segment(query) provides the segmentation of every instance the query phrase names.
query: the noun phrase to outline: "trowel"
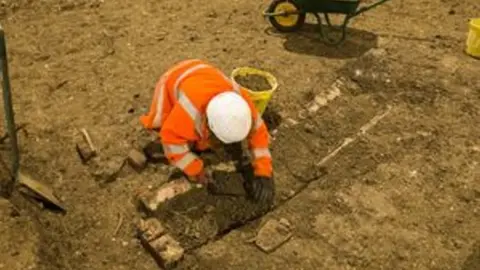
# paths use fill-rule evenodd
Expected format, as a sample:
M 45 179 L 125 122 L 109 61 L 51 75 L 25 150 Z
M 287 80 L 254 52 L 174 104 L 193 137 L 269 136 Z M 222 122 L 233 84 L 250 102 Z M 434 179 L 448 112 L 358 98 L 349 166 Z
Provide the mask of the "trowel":
M 5 122 L 8 135 L 4 136 L 3 142 L 8 137 L 10 145 L 10 154 L 11 166 L 6 165 L 9 174 L 12 182 L 12 186 L 24 194 L 33 199 L 44 201 L 44 207 L 53 206 L 57 209 L 65 212 L 59 201 L 53 193 L 52 189 L 45 185 L 35 180 L 23 173 L 19 171 L 20 163 L 20 157 L 17 139 L 17 129 L 15 124 L 13 107 L 8 68 L 7 51 L 6 46 L 4 29 L 0 25 L 0 64 L 2 79 L 3 97 Z
M 41 201 L 45 207 L 50 209 L 59 211 L 65 213 L 66 211 L 62 205 L 60 201 L 55 195 L 52 189 L 47 185 L 35 180 L 28 175 L 22 172 L 18 172 L 17 181 L 18 189 L 22 194 L 27 196 L 38 201 Z
M 17 190 L 18 192 L 30 199 L 36 202 L 41 202 L 45 208 L 65 213 L 66 211 L 60 202 L 60 201 L 55 195 L 53 191 L 49 186 L 34 179 L 24 172 L 18 171 L 16 176 L 13 175 L 5 162 L 0 157 L 0 165 L 2 165 L 3 169 L 7 171 L 10 176 L 10 183 L 3 188 L 7 188 L 6 195 L 9 196 L 13 190 Z

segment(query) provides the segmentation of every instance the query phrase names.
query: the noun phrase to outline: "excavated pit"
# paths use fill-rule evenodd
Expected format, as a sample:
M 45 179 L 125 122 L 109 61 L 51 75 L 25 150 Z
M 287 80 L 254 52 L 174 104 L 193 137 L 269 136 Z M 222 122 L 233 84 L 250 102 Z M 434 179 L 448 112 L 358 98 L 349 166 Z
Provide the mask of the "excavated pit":
M 240 173 L 218 171 L 214 173 L 215 186 L 209 190 L 206 188 L 195 189 L 180 195 L 166 202 L 157 211 L 148 214 L 158 219 L 164 224 L 168 231 L 186 250 L 190 250 L 200 246 L 211 240 L 228 232 L 262 215 L 269 209 L 268 205 L 263 205 L 255 203 L 247 198 L 243 185 L 243 178 Z

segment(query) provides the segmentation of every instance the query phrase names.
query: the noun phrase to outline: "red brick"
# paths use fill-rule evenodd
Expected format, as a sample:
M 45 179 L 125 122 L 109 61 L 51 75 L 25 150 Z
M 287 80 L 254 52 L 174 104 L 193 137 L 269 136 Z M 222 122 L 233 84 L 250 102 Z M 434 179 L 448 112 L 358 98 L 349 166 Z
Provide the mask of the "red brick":
M 159 189 L 152 191 L 146 191 L 138 195 L 138 197 L 143 205 L 148 211 L 153 212 L 157 210 L 159 206 L 163 204 L 166 201 L 175 197 L 179 195 L 184 194 L 195 188 L 195 186 L 193 185 L 184 178 L 180 178 L 169 182 L 163 185 Z
M 142 219 L 137 226 L 140 236 L 144 240 L 148 242 L 152 241 L 158 238 L 164 234 L 165 233 L 165 229 L 159 220 L 155 218 L 150 218 L 148 219 Z
M 156 252 L 156 258 L 163 268 L 169 269 L 175 266 L 177 262 L 181 260 L 184 254 L 184 250 L 177 241 L 170 236 L 171 235 L 166 234 L 155 240 L 149 243 Z

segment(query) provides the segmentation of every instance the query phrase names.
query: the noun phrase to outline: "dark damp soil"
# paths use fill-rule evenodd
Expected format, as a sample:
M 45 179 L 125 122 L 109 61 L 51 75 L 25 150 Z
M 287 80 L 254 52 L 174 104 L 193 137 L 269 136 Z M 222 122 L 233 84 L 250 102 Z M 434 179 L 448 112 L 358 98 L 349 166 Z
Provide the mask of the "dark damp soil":
M 160 220 L 175 239 L 177 239 L 186 250 L 190 250 L 200 246 L 211 240 L 224 234 L 258 217 L 267 211 L 268 206 L 257 204 L 247 198 L 243 185 L 243 177 L 238 173 L 233 172 L 216 171 L 214 174 L 215 182 L 215 186 L 209 189 L 205 188 L 194 189 L 184 194 L 178 196 L 167 202 L 152 215 Z
M 244 75 L 238 75 L 235 77 L 235 81 L 242 86 L 247 88 L 253 91 L 263 91 L 267 90 L 271 88 L 271 86 L 267 79 L 265 77 L 255 74 L 250 74 L 252 75 L 248 75 L 242 76 Z
M 283 121 L 282 117 L 278 112 L 278 111 L 277 107 L 273 104 L 269 104 L 269 105 L 265 110 L 262 116 L 263 119 L 266 125 L 268 130 L 271 131 L 275 130 L 282 122 Z

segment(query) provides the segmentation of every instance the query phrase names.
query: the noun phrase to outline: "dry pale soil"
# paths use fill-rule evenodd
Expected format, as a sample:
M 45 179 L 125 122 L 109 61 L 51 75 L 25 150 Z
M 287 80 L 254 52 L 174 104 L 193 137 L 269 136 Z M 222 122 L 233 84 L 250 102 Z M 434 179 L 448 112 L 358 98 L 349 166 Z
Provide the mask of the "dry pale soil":
M 132 147 L 136 147 L 150 138 L 139 125 L 138 117 L 148 108 L 156 80 L 170 65 L 187 58 L 200 58 L 210 61 L 228 73 L 237 66 L 253 66 L 273 72 L 280 84 L 265 116 L 271 125 L 277 193 L 274 210 L 262 217 L 234 227 L 222 236 L 202 238 L 209 232 L 199 229 L 194 236 L 206 240 L 188 250 L 178 269 L 480 269 L 480 61 L 464 54 L 469 18 L 480 16 L 480 2 L 476 0 L 393 0 L 352 20 L 347 41 L 337 49 L 322 45 L 310 26 L 301 32 L 284 35 L 272 31 L 260 13 L 269 4 L 265 1 L 246 1 L 194 0 L 190 1 L 142 0 L 5 0 L 0 2 L 0 21 L 6 32 L 10 73 L 17 122 L 27 124 L 25 131 L 19 133 L 23 170 L 53 187 L 67 209 L 65 216 L 42 209 L 18 196 L 0 202 L 0 269 L 106 269 L 127 270 L 157 269 L 157 265 L 135 239 L 134 225 L 140 214 L 136 209 L 134 195 L 141 188 L 166 182 L 171 168 L 153 164 L 140 174 L 126 167 L 114 182 L 101 184 L 103 173 L 116 169 Z M 294 227 L 290 240 L 271 253 L 265 254 L 249 241 L 268 219 L 287 219 Z M 75 151 L 81 128 L 88 129 L 100 155 L 88 165 L 82 165 Z M 195 221 L 187 217 L 176 219 L 179 225 L 187 226 Z M 299 113 L 308 108 L 315 96 L 318 104 L 314 111 Z M 2 159 L 8 161 L 8 153 L 2 145 Z M 348 145 L 334 152 L 345 141 Z M 2 179 L 9 173 L 2 169 Z

